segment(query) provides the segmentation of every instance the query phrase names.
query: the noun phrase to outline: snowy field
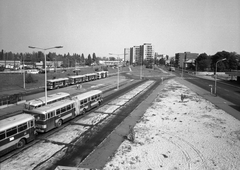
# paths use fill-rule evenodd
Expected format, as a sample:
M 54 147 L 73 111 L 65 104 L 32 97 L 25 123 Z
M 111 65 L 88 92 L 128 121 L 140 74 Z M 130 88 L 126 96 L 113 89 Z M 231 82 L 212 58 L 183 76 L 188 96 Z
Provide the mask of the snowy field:
M 208 101 L 199 96 L 186 87 L 173 80 L 169 80 L 164 86 L 163 90 L 159 92 L 158 96 L 152 104 L 147 110 L 141 120 L 135 126 L 133 130 L 135 133 L 135 140 L 132 142 L 125 140 L 120 146 L 110 161 L 105 165 L 104 170 L 154 170 L 164 169 L 171 170 L 186 170 L 190 169 L 195 170 L 218 170 L 239 169 L 240 165 L 240 122 Z M 187 95 L 185 99 L 181 101 L 181 94 Z

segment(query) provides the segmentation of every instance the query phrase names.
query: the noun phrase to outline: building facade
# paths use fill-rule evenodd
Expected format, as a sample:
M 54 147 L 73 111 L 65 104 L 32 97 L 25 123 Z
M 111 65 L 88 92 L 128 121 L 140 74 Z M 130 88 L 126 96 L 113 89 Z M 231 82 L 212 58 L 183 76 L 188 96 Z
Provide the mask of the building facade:
M 154 59 L 154 54 L 155 54 L 153 46 L 151 43 L 145 43 L 139 47 L 141 47 L 141 55 L 143 59 L 143 60 L 147 60 Z
M 130 63 L 130 48 L 124 48 L 124 60 L 126 63 Z
M 186 68 L 189 66 L 187 65 L 193 64 L 195 63 L 195 59 L 197 58 L 199 54 L 197 53 L 185 52 L 183 53 L 176 53 L 175 56 L 175 67 Z

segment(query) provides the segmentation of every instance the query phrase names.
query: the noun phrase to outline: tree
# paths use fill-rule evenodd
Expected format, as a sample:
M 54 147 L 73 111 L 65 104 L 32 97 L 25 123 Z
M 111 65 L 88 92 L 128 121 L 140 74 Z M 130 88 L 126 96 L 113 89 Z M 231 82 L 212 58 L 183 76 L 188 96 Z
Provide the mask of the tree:
M 93 63 L 96 63 L 97 57 L 96 59 L 96 55 L 97 54 L 93 53 L 92 60 Z
M 85 60 L 83 52 L 80 58 L 80 61 L 82 65 L 85 65 Z
M 236 53 L 235 52 L 231 52 L 228 58 L 227 57 L 226 67 L 229 71 L 236 70 L 237 70 L 238 66 L 238 58 Z
M 224 59 L 224 58 L 228 59 L 230 57 L 230 53 L 225 51 L 221 51 L 223 52 L 218 52 L 210 58 L 212 58 L 211 67 L 211 69 L 215 71 L 215 72 L 218 71 L 223 71 L 225 70 L 227 66 L 226 62 L 218 62 L 218 61 Z M 217 71 L 216 69 L 216 65 L 217 61 L 218 63 L 217 67 Z
M 89 65 L 89 67 L 92 63 L 92 59 L 90 54 L 89 53 L 87 60 L 86 61 L 86 65 Z
M 206 54 L 207 53 L 203 53 L 201 54 L 197 57 L 195 61 L 195 65 L 197 66 L 197 70 L 201 71 L 205 71 L 209 69 L 210 69 L 211 65 L 211 57 Z

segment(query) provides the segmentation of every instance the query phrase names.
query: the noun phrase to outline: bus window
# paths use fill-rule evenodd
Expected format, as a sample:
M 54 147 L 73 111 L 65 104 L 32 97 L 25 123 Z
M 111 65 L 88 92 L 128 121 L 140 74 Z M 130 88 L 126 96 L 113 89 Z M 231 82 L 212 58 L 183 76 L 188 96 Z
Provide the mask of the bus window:
M 54 117 L 54 111 L 53 111 L 51 112 L 50 113 L 51 117 Z
M 62 107 L 61 109 L 61 113 L 65 112 L 66 111 L 66 107 Z
M 34 122 L 33 121 L 29 122 L 31 123 L 30 126 L 33 127 L 34 126 Z
M 60 109 L 57 109 L 56 114 L 57 115 L 59 115 L 61 113 Z
M 67 108 L 67 110 L 70 110 L 71 109 L 71 105 L 68 105 Z
M 87 99 L 84 99 L 84 103 L 87 103 Z
M 82 101 L 81 99 L 81 105 L 84 103 L 83 99 Z
M 5 132 L 0 132 L 0 140 L 1 140 L 5 139 L 6 135 L 5 136 Z
M 9 128 L 6 132 L 8 138 L 9 137 L 15 134 L 17 134 L 17 129 L 18 128 L 14 127 L 10 129 Z
M 18 132 L 19 132 L 23 131 L 27 129 L 27 123 L 25 123 L 18 126 Z
M 49 118 L 50 120 L 50 113 L 48 113 L 46 115 L 48 120 Z

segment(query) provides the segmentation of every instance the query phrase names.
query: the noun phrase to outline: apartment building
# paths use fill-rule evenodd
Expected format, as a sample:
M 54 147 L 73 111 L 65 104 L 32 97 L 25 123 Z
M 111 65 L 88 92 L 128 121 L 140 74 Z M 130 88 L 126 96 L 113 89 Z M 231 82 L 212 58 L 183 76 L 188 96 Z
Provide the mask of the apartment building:
M 143 60 L 147 60 L 154 59 L 154 49 L 152 44 L 150 43 L 145 43 L 139 47 L 141 48 L 140 52 L 141 50 L 141 55 L 143 59 Z
M 140 63 L 140 46 L 134 46 L 130 48 L 130 64 L 136 63 Z
M 130 63 L 130 48 L 124 48 L 124 61 Z

